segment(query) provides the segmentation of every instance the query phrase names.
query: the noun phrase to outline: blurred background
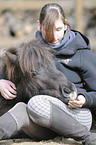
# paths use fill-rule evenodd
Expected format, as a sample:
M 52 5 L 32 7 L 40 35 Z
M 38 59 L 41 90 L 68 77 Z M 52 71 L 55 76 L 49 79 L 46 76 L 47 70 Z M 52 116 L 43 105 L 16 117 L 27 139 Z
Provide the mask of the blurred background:
M 59 4 L 63 7 L 66 17 L 72 29 L 75 29 L 80 31 L 84 34 L 90 39 L 92 49 L 95 53 L 96 45 L 96 0 L 0 0 L 0 51 L 1 53 L 0 54 L 2 55 L 2 51 L 7 48 L 14 45 L 17 45 L 22 42 L 27 41 L 28 41 L 35 38 L 35 33 L 37 29 L 37 21 L 39 17 L 39 14 L 41 9 L 46 3 L 55 2 Z

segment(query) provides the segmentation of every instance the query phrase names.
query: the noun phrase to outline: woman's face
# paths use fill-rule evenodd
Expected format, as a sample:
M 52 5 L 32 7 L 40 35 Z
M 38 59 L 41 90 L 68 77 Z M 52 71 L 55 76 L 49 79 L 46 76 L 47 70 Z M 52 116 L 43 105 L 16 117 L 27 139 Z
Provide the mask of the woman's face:
M 56 45 L 60 43 L 60 42 L 63 38 L 64 36 L 64 32 L 67 28 L 67 25 L 64 25 L 63 21 L 61 21 L 63 20 L 59 18 L 59 19 L 55 21 L 54 26 L 53 30 L 54 28 L 53 32 L 54 36 L 54 41 L 50 43 L 51 42 L 46 42 L 52 45 Z M 45 31 L 42 25 L 41 30 L 42 36 L 46 41 L 45 36 Z

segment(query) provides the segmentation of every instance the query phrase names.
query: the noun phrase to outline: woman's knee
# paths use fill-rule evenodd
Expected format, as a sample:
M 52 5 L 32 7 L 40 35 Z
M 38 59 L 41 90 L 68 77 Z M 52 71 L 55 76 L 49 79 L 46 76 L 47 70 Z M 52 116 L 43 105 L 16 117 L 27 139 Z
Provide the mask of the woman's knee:
M 45 109 L 46 107 L 47 111 L 50 106 L 50 101 L 48 99 L 49 96 L 45 95 L 39 95 L 32 97 L 28 102 L 27 107 L 28 105 L 28 108 L 32 110 L 34 112 L 38 114 L 42 115 L 42 112 L 46 110 Z
M 32 121 L 36 123 L 37 124 L 41 125 L 45 127 L 49 127 L 50 123 L 50 101 L 45 98 L 48 96 L 44 95 L 38 95 L 33 97 L 29 100 L 29 101 L 27 105 L 27 108 L 28 114 Z

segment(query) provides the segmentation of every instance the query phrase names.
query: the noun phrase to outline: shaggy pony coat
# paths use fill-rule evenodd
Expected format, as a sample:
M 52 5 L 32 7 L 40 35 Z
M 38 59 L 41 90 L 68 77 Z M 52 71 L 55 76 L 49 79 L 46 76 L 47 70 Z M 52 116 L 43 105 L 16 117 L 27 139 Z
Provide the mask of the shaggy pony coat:
M 43 94 L 52 96 L 58 98 L 64 102 L 64 103 L 68 103 L 66 102 L 71 99 L 71 100 L 76 98 L 76 88 L 74 84 L 70 82 L 65 78 L 64 74 L 59 71 L 56 67 L 56 61 L 51 52 L 50 54 L 51 49 L 47 47 L 38 39 L 34 40 L 33 40 L 25 44 L 19 45 L 18 47 L 14 47 L 10 48 L 6 51 L 4 56 L 2 58 L 2 65 L 0 69 L 0 73 L 4 75 L 6 78 L 14 83 L 15 83 L 17 90 L 17 96 L 15 99 L 11 100 L 7 100 L 0 96 L 0 116 L 11 108 L 18 102 L 22 102 L 27 103 L 30 98 L 36 95 L 43 95 Z

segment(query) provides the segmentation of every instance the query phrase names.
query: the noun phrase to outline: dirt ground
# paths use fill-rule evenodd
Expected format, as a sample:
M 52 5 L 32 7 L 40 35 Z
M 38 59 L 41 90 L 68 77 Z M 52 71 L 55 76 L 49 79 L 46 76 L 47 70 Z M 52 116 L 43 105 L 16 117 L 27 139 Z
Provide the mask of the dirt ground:
M 81 143 L 76 142 L 72 139 L 67 139 L 63 137 L 58 137 L 52 140 L 44 141 L 38 141 L 38 142 L 28 139 L 18 139 L 8 140 L 4 140 L 0 141 L 0 145 L 81 145 Z

